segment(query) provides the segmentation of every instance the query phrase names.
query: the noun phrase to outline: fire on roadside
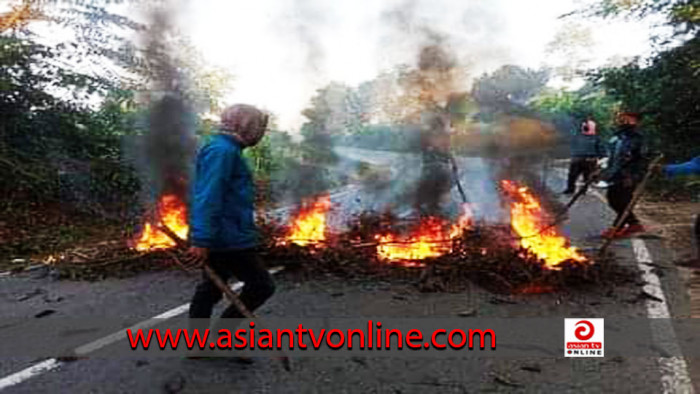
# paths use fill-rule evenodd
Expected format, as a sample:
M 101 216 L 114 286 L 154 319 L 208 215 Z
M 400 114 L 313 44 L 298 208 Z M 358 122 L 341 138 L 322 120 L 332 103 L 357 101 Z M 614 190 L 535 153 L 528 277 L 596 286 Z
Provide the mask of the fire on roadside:
M 318 197 L 304 201 L 298 212 L 292 221 L 289 233 L 282 242 L 283 245 L 289 242 L 302 246 L 317 245 L 326 240 L 326 232 L 327 228 L 326 223 L 327 214 L 331 207 L 330 195 L 325 194 Z
M 162 195 L 157 205 L 157 211 L 154 216 L 155 223 L 151 222 L 146 222 L 135 243 L 134 248 L 139 251 L 145 251 L 166 249 L 175 247 L 176 243 L 167 235 L 157 228 L 158 220 L 170 229 L 182 239 L 187 239 L 189 227 L 187 220 L 187 211 L 185 203 L 177 196 L 173 194 Z
M 516 182 L 504 179 L 501 183 L 502 188 L 513 201 L 510 206 L 511 220 L 511 226 L 520 238 L 520 245 L 524 248 L 529 250 L 545 262 L 547 268 L 556 269 L 559 264 L 568 260 L 579 262 L 586 262 L 587 260 L 578 249 L 571 247 L 567 239 L 558 233 L 557 228 L 549 224 L 540 203 L 527 187 L 519 186 Z
M 468 204 L 463 204 L 462 213 L 456 223 L 450 226 L 446 220 L 435 217 L 423 218 L 415 229 L 407 236 L 401 236 L 393 233 L 381 234 L 374 237 L 378 243 L 377 254 L 381 259 L 396 262 L 401 262 L 405 265 L 416 265 L 416 261 L 441 256 L 452 251 L 452 241 L 459 236 L 467 229 L 472 226 L 472 213 Z

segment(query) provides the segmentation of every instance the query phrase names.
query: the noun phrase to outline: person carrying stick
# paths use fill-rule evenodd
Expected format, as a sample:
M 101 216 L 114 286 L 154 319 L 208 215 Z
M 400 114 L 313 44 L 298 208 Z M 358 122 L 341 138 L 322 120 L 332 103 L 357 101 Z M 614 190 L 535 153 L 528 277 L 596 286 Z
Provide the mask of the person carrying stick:
M 640 114 L 631 112 L 623 112 L 618 115 L 618 128 L 614 145 L 611 148 L 608 167 L 601 176 L 602 180 L 609 184 L 607 191 L 607 198 L 609 206 L 616 212 L 617 218 L 613 223 L 617 224 L 625 213 L 628 206 L 632 200 L 635 189 L 644 176 L 647 164 L 646 151 L 646 145 L 643 137 L 638 128 Z M 602 233 L 603 238 L 614 238 L 630 236 L 645 231 L 637 217 L 630 210 L 617 232 L 615 225 Z
M 242 156 L 242 150 L 255 145 L 264 137 L 269 117 L 255 107 L 239 104 L 225 109 L 221 117 L 221 128 L 200 151 L 197 157 L 195 179 L 191 203 L 189 263 L 210 268 L 225 282 L 233 276 L 245 283 L 240 298 L 249 311 L 253 311 L 263 304 L 274 293 L 275 287 L 271 276 L 262 265 L 255 250 L 258 244 L 258 234 L 254 219 L 254 185 L 251 172 Z M 190 305 L 189 317 L 197 321 L 196 325 L 203 325 L 211 317 L 213 306 L 222 299 L 222 291 L 206 272 L 202 281 L 197 287 Z M 222 312 L 221 318 L 244 318 L 243 313 L 232 304 Z M 190 327 L 204 329 L 208 327 Z

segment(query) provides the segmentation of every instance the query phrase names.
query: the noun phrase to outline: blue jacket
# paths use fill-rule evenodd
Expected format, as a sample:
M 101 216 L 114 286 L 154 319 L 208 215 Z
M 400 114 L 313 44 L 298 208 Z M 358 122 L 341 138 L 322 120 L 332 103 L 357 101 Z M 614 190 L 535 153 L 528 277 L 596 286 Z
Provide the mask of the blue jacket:
M 700 175 L 700 156 L 694 158 L 687 162 L 675 165 L 670 165 L 664 166 L 664 172 L 668 177 L 672 177 L 680 175 Z
M 254 219 L 254 185 L 251 172 L 242 154 L 242 147 L 233 137 L 217 133 L 198 153 L 194 186 L 192 193 L 190 213 L 190 241 L 195 246 L 223 250 L 252 248 L 258 245 L 258 235 Z

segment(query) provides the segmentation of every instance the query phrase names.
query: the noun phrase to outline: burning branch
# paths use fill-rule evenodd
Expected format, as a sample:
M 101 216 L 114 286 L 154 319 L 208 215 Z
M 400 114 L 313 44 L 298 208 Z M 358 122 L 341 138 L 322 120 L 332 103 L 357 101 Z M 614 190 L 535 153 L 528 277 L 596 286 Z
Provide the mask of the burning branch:
M 177 245 L 173 238 L 167 235 L 162 227 L 167 227 L 179 239 L 186 239 L 188 234 L 189 228 L 187 220 L 187 209 L 185 203 L 177 196 L 173 194 L 166 194 L 161 197 L 156 207 L 156 212 L 153 213 L 154 218 L 146 222 L 134 246 L 136 250 L 141 251 L 162 250 L 171 248 Z M 160 222 L 164 225 L 153 224 Z
M 570 260 L 578 262 L 584 262 L 588 260 L 576 249 L 568 246 L 568 240 L 559 234 L 554 227 L 548 228 L 544 212 L 539 202 L 526 187 L 518 186 L 514 181 L 503 180 L 501 184 L 505 192 L 514 200 L 511 206 L 511 226 L 520 238 L 520 245 L 524 248 L 529 250 L 543 260 L 549 269 L 558 269 L 558 265 L 565 261 Z
M 301 246 L 305 246 L 320 243 L 326 241 L 326 216 L 331 207 L 330 195 L 326 194 L 309 203 L 308 201 L 303 204 L 297 216 L 294 220 L 289 234 L 284 240 Z

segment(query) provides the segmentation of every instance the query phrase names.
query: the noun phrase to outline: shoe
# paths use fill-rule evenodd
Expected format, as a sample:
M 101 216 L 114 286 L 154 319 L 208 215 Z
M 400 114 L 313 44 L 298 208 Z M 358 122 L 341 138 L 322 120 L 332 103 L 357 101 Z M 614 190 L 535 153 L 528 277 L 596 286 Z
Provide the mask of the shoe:
M 574 194 L 574 190 L 570 190 L 568 189 L 564 191 L 561 193 L 564 195 L 570 195 Z
M 233 361 L 240 364 L 247 365 L 253 364 L 255 361 L 253 358 L 245 356 L 235 356 L 231 358 L 232 360 Z
M 246 365 L 250 365 L 255 362 L 253 358 L 244 356 L 235 356 L 233 357 L 229 357 L 228 360 L 232 361 L 239 364 Z M 228 358 L 211 356 L 195 355 L 189 355 L 185 359 L 192 360 L 225 360 Z
M 618 234 L 619 237 L 626 237 L 645 232 L 647 230 L 640 224 L 632 224 L 634 225 L 629 225 L 623 228 Z

